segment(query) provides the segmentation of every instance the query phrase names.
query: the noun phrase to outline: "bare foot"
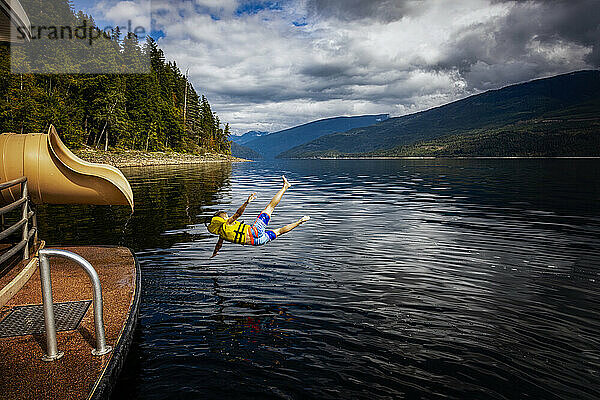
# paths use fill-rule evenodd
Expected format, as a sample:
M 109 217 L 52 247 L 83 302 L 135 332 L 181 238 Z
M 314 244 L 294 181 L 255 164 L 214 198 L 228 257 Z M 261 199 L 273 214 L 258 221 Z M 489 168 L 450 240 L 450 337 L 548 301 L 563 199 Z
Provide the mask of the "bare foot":
M 282 175 L 283 183 L 286 188 L 288 188 L 292 186 L 284 175 Z
M 301 224 L 311 219 L 310 216 L 303 216 L 299 221 L 300 225 Z

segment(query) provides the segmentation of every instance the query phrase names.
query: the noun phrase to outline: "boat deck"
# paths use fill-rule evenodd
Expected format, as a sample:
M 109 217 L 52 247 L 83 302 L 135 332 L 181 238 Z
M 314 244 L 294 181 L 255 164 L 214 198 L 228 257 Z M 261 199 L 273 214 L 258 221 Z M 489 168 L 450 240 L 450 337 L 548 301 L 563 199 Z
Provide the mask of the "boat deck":
M 106 343 L 113 347 L 113 351 L 103 356 L 95 356 L 90 353 L 95 347 L 95 333 L 93 313 L 93 304 L 89 307 L 75 330 L 57 332 L 58 349 L 64 352 L 64 357 L 52 362 L 41 361 L 46 345 L 44 333 L 0 338 L 0 398 L 5 399 L 75 399 L 102 398 L 110 392 L 127 353 L 136 321 L 139 304 L 140 274 L 138 265 L 132 252 L 128 248 L 89 246 L 65 247 L 45 246 L 67 250 L 81 255 L 91 263 L 98 273 L 102 287 Z M 53 256 L 50 260 L 54 303 L 92 300 L 93 294 L 89 279 L 83 269 L 73 262 Z M 4 320 L 16 306 L 42 304 L 39 268 L 24 286 L 0 311 L 0 321 Z

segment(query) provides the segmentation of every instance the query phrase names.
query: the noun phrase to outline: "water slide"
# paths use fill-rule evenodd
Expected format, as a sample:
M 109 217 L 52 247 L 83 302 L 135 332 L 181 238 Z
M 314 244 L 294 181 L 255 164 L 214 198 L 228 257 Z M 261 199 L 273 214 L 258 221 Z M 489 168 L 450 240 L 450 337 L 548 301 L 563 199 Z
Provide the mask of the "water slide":
M 108 165 L 87 162 L 77 157 L 61 141 L 54 127 L 50 126 L 47 134 L 41 133 L 20 134 L 6 133 L 0 135 L 0 182 L 5 182 L 23 176 L 28 177 L 28 189 L 31 200 L 36 204 L 85 204 L 108 205 L 128 205 L 133 209 L 133 194 L 128 181 L 118 169 Z M 0 206 L 14 201 L 19 197 L 18 186 L 0 192 Z
M 22 6 L 18 0 L 0 0 L 0 42 L 9 42 L 18 43 L 28 41 L 31 39 L 31 25 L 28 17 Z

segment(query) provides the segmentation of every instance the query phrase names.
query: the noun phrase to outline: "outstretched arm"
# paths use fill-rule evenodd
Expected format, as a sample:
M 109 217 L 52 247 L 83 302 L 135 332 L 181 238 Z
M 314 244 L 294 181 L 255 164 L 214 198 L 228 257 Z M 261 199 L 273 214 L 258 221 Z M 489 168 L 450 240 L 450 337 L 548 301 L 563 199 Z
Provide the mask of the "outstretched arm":
M 248 198 L 232 216 L 228 219 L 226 223 L 230 224 L 237 220 L 243 213 L 244 212 L 247 205 L 256 198 L 256 193 L 252 193 Z
M 224 241 L 223 238 L 219 238 L 218 242 L 216 244 L 212 255 L 211 258 L 215 257 L 222 246 Z

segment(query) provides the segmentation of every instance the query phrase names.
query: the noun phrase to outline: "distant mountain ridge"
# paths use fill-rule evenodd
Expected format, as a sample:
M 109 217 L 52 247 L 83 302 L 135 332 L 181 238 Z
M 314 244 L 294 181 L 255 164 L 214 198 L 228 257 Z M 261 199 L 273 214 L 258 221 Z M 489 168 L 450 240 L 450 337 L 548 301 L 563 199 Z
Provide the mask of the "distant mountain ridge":
M 259 160 L 263 158 L 260 154 L 253 150 L 245 146 L 232 141 L 231 146 L 231 156 L 237 157 L 249 160 Z
M 358 155 L 362 156 L 431 155 L 484 155 L 557 155 L 584 154 L 599 153 L 600 149 L 588 149 L 600 139 L 598 128 L 600 111 L 600 70 L 574 72 L 514 85 L 476 95 L 425 111 L 400 117 L 391 118 L 375 125 L 323 136 L 305 144 L 297 146 L 279 155 L 280 158 L 330 157 Z M 562 154 L 556 142 L 564 141 L 570 143 Z M 560 133 L 563 128 L 570 134 L 578 137 L 561 138 Z M 545 130 L 542 121 L 547 124 L 551 120 L 555 122 Z M 472 140 L 477 140 L 477 145 L 473 145 Z M 543 148 L 554 149 L 546 152 Z M 506 143 L 501 139 L 506 136 Z
M 375 124 L 387 120 L 390 114 L 377 114 L 375 115 L 366 115 L 349 117 L 345 116 L 322 119 L 258 137 L 257 137 L 243 144 L 252 149 L 260 154 L 265 158 L 273 158 L 279 154 L 293 147 L 309 142 L 322 136 L 337 132 L 343 132 L 351 129 L 363 127 Z
M 230 140 L 235 143 L 242 145 L 243 145 L 252 140 L 258 137 L 260 137 L 265 136 L 270 134 L 270 132 L 262 131 L 249 131 L 239 136 L 233 136 L 235 135 L 230 136 Z

